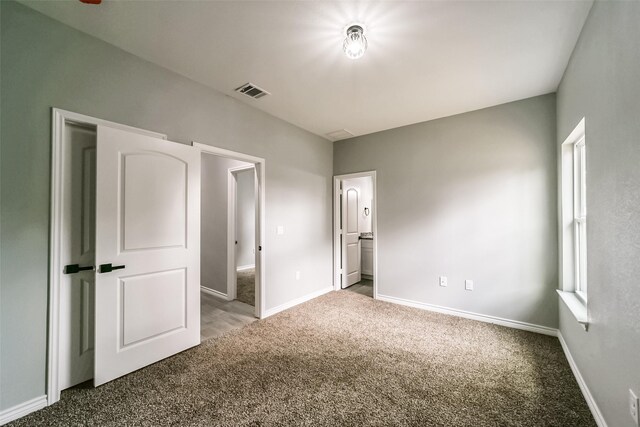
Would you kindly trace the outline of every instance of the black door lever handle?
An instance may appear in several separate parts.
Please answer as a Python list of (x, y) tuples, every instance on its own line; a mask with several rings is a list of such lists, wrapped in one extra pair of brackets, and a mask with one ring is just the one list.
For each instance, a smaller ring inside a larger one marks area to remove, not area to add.
[(113, 271), (114, 270), (124, 269), (126, 265), (114, 266), (110, 263), (106, 264), (100, 264), (98, 272), (101, 273), (108, 273)]
[(79, 266), (79, 264), (69, 264), (71, 265), (66, 265), (63, 270), (64, 275), (65, 274), (73, 274), (77, 273), (81, 271), (90, 271), (88, 270), (94, 271), (95, 269), (94, 265), (88, 266)]

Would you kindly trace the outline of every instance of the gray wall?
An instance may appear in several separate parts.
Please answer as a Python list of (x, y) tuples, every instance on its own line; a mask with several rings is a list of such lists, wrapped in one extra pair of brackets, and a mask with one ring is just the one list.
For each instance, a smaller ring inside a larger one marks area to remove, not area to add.
[[(266, 239), (264, 246), (266, 261), (266, 306), (272, 308), (332, 284), (331, 194), (332, 144), (320, 138), (215, 91), (138, 58), (15, 3), (2, 1), (1, 6), (1, 197), (0, 348), (0, 411), (45, 393), (50, 164), (50, 108), (56, 107), (167, 134), (171, 140), (187, 143), (193, 140), (266, 158)], [(276, 237), (276, 225), (285, 225), (288, 233)], [(295, 281), (295, 270), (301, 270), (305, 280)]]
[[(377, 170), (378, 246), (378, 288), (379, 294), (557, 328), (558, 317), (556, 288), (558, 280), (555, 97), (551, 94), (334, 143), (334, 174)], [(464, 291), (464, 279), (474, 280), (475, 291)], [(448, 287), (438, 287), (439, 275), (448, 276)]]
[(224, 158), (204, 153), (202, 157), (201, 204), (201, 286), (216, 290), (226, 294), (227, 290), (227, 248), (228, 170), (233, 167), (249, 165), (247, 163)]
[(255, 265), (255, 255), (254, 251), (255, 245), (255, 170), (249, 170), (237, 173), (237, 227), (236, 234), (238, 243), (236, 257), (236, 267)]
[(587, 160), (587, 211), (588, 217), (587, 240), (589, 329), (586, 333), (560, 301), (560, 330), (586, 382), (609, 426), (621, 427), (634, 425), (629, 414), (628, 388), (640, 394), (640, 221), (640, 47), (640, 2), (597, 2), (591, 10), (558, 91), (557, 100), (558, 148), (581, 119), (585, 116)]

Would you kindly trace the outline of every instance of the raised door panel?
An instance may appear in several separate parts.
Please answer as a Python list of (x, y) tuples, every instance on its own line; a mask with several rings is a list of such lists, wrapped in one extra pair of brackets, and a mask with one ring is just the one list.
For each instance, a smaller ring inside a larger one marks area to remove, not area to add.
[(186, 272), (184, 268), (178, 270), (155, 273), (131, 277), (124, 277), (120, 279), (120, 321), (121, 327), (119, 341), (121, 350), (133, 345), (137, 345), (147, 341), (161, 338), (166, 335), (186, 328), (187, 299)]
[(185, 162), (170, 156), (154, 153), (133, 153), (121, 155), (121, 167), (122, 173), (120, 189), (122, 199), (121, 214), (122, 251), (154, 249), (176, 247), (184, 247), (186, 243), (187, 181), (187, 166)]

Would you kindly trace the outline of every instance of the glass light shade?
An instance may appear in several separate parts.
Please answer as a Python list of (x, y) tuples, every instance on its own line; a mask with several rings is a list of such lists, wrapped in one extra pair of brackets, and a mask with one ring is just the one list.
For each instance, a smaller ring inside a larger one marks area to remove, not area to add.
[(363, 28), (358, 25), (351, 25), (346, 32), (346, 37), (343, 44), (343, 48), (346, 55), (348, 57), (351, 59), (355, 59), (359, 58), (363, 56), (367, 48), (367, 40), (363, 32)]

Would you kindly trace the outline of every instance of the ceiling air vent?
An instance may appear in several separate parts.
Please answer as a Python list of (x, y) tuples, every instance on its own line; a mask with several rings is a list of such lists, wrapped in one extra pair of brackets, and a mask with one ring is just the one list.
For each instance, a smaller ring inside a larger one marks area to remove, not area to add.
[(345, 129), (341, 129), (341, 130), (334, 131), (326, 134), (327, 137), (334, 141), (350, 138), (354, 136), (351, 132)]
[(252, 98), (257, 99), (270, 94), (270, 93), (260, 88), (254, 84), (250, 83), (247, 83), (235, 89), (235, 91), (245, 95)]

